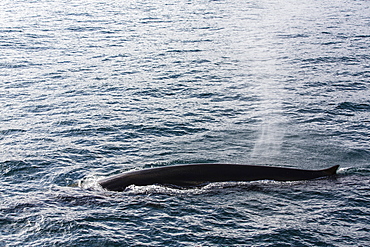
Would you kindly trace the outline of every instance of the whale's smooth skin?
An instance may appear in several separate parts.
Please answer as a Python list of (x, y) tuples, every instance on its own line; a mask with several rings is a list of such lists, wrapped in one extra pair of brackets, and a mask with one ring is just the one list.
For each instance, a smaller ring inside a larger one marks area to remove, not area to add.
[(143, 186), (155, 184), (164, 185), (171, 185), (183, 187), (197, 186), (212, 182), (244, 181), (265, 180), (288, 181), (308, 180), (328, 176), (335, 175), (338, 168), (338, 165), (322, 170), (306, 170), (290, 168), (252, 165), (230, 164), (187, 164), (145, 169), (136, 171), (130, 171), (115, 176), (109, 177), (98, 182), (104, 189), (111, 191), (124, 191), (126, 187), (132, 185)]

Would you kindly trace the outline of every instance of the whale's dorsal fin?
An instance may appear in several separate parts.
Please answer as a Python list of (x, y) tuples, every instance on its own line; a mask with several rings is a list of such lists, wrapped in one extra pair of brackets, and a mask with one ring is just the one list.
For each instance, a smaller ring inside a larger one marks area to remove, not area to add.
[(336, 165), (327, 169), (323, 170), (322, 171), (329, 176), (331, 175), (335, 175), (339, 167), (339, 165)]

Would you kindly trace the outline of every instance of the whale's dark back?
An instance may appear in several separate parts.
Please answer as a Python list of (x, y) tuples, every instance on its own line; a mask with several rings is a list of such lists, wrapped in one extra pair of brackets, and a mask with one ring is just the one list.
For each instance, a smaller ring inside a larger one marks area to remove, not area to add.
[(242, 181), (265, 180), (288, 181), (307, 180), (327, 176), (335, 175), (339, 166), (334, 166), (330, 168), (322, 170), (306, 170), (290, 168), (262, 166), (231, 164), (190, 164), (188, 165), (180, 165), (146, 169), (142, 170), (123, 173), (100, 181), (99, 183), (104, 189), (115, 191), (122, 191), (128, 186), (133, 184), (140, 186), (155, 184), (183, 186), (181, 187), (191, 186), (195, 186), (211, 182)]

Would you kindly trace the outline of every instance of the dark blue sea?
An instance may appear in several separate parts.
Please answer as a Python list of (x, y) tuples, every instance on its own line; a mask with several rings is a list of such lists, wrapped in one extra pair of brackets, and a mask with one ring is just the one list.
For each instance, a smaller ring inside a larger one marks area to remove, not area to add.
[[(1, 0), (0, 9), (0, 246), (294, 246), (370, 246), (370, 1), (366, 0), (285, 0), (228, 0), (137, 0)], [(338, 176), (298, 182), (263, 181), (211, 183), (203, 187), (184, 189), (157, 185), (128, 187), (124, 192), (105, 191), (97, 184), (98, 180), (126, 171), (190, 163), (229, 163), (315, 169), (321, 169), (340, 164)]]

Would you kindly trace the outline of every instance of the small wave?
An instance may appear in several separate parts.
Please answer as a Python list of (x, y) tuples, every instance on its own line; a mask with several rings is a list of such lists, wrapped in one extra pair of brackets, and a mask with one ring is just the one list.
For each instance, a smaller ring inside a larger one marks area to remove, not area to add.
[(84, 178), (80, 180), (79, 180), (75, 183), (70, 185), (70, 187), (79, 187), (87, 190), (104, 191), (105, 191), (100, 185), (98, 182), (99, 181), (101, 177), (95, 176), (88, 176)]
[(349, 167), (339, 168), (337, 172), (338, 175), (369, 175), (370, 173), (370, 165), (366, 166), (360, 167)]
[(181, 50), (174, 49), (172, 50), (165, 51), (168, 53), (189, 53), (200, 52), (203, 50), (197, 49)]
[(347, 102), (341, 102), (336, 108), (341, 110), (354, 111), (370, 111), (370, 104), (361, 103)]
[(14, 160), (16, 161), (9, 161), (1, 162), (0, 164), (1, 170), (2, 175), (8, 176), (19, 175), (23, 173), (28, 173), (37, 167), (29, 163), (22, 161), (18, 161)]
[(26, 132), (26, 130), (20, 129), (7, 129), (5, 130), (0, 130), (0, 135), (7, 135), (11, 134), (9, 135), (16, 133), (22, 132)]
[(346, 57), (348, 56), (336, 57), (324, 56), (322, 57), (313, 58), (303, 59), (302, 62), (305, 63), (315, 64), (328, 63), (348, 63), (359, 62), (360, 57)]

